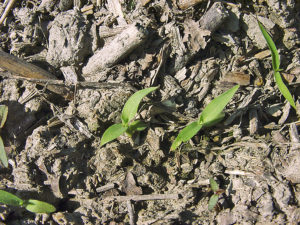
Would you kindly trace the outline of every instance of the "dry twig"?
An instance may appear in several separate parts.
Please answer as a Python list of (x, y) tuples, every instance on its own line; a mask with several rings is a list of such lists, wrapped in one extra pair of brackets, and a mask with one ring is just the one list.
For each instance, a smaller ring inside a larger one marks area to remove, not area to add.
[(135, 221), (134, 209), (134, 205), (132, 204), (130, 200), (127, 200), (127, 207), (130, 220), (130, 225), (134, 225), (136, 224)]
[[(0, 67), (12, 73), (14, 73), (20, 75), (21, 77), (28, 78), (47, 80), (47, 84), (49, 80), (56, 80), (57, 78), (53, 75), (45, 70), (42, 69), (34, 65), (29, 63), (24, 60), (9, 54), (2, 51), (0, 51)], [(47, 85), (47, 89), (48, 89), (53, 92), (61, 95), (68, 99), (70, 98), (70, 94), (68, 90), (64, 88), (60, 88), (56, 86), (52, 85)], [(7, 76), (12, 77), (11, 73), (6, 73)]]
[(107, 184), (101, 187), (98, 187), (96, 190), (97, 193), (103, 192), (113, 189), (117, 187), (117, 184), (115, 183), (110, 183), (108, 184)]
[(119, 201), (117, 202), (124, 201), (129, 201), (127, 200), (135, 201), (139, 201), (156, 200), (164, 200), (173, 199), (175, 200), (180, 198), (179, 194), (155, 194), (151, 195), (138, 195), (120, 196), (110, 196), (106, 198), (102, 199), (105, 201)]
[[(77, 86), (77, 89), (91, 88), (98, 89), (109, 89), (120, 88), (125, 89), (132, 90), (136, 91), (137, 90), (128, 83), (123, 83), (125, 82), (119, 83), (120, 82), (110, 83), (104, 83), (79, 81), (75, 84), (70, 84), (76, 86)], [(40, 84), (47, 84), (52, 86), (53, 85), (68, 87), (71, 85), (63, 80), (41, 79), (39, 79), (24, 77), (11, 75), (9, 72), (4, 72), (0, 74), (0, 75), (9, 79), (24, 80), (35, 83)]]
[(8, 14), (12, 8), (16, 0), (10, 0), (3, 13), (0, 19), (0, 26), (2, 25)]

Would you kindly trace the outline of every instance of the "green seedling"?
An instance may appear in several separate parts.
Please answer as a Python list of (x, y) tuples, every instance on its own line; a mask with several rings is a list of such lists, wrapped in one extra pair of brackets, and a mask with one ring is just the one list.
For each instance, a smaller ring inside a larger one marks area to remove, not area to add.
[(135, 117), (137, 113), (138, 109), (140, 103), (144, 97), (158, 88), (159, 87), (149, 87), (151, 88), (144, 89), (139, 91), (135, 93), (128, 99), (123, 108), (121, 116), (122, 123), (118, 124), (115, 124), (109, 127), (104, 133), (101, 140), (101, 146), (117, 138), (121, 135), (126, 132), (127, 135), (131, 137), (136, 131), (140, 131), (144, 130), (147, 126), (145, 123), (139, 120), (134, 120)]
[(220, 189), (219, 190), (219, 186), (216, 181), (212, 178), (209, 179), (211, 190), (215, 193), (210, 197), (208, 205), (208, 210), (213, 210), (217, 204), (217, 203), (219, 199), (219, 195), (224, 191)]
[(23, 200), (15, 195), (5, 191), (1, 190), (0, 191), (0, 203), (6, 204), (7, 205), (23, 207), (29, 211), (35, 213), (51, 213), (56, 211), (56, 208), (52, 205), (48, 203), (42, 201), (31, 199), (27, 200)]
[(134, 0), (129, 0), (127, 3), (127, 10), (132, 11), (135, 9), (136, 5), (136, 1)]
[(225, 115), (223, 111), (225, 107), (229, 102), (239, 87), (239, 85), (237, 85), (232, 88), (219, 96), (210, 102), (205, 108), (200, 115), (198, 120), (191, 123), (181, 130), (172, 145), (171, 148), (172, 151), (179, 147), (182, 142), (185, 142), (189, 140), (199, 132), (202, 127), (207, 127), (212, 126), (217, 123), (221, 121), (224, 117)]
[[(0, 135), (0, 159), (2, 164), (6, 167), (8, 167), (8, 161), (7, 156), (5, 150), (4, 144), (2, 139)], [(0, 105), (0, 127), (1, 129), (4, 125), (6, 121), (8, 112), (8, 107), (4, 105)]]
[(271, 52), (272, 60), (272, 66), (274, 73), (274, 78), (279, 90), (281, 93), (294, 109), (296, 110), (296, 106), (292, 96), (287, 87), (284, 83), (280, 74), (281, 69), (280, 68), (280, 61), (278, 52), (274, 42), (273, 41), (271, 37), (266, 30), (262, 24), (258, 21), (258, 24), (261, 31), (264, 37)]

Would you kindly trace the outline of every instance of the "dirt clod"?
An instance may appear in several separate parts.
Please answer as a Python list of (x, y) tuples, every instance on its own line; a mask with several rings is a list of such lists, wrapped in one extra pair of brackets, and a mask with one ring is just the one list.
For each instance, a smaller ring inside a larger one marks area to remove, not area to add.
[[(296, 224), (300, 222), (300, 179), (299, 98), (299, 12), (300, 6), (299, 1), (258, 0), (248, 1), (219, 1), (187, 0), (167, 1), (163, 0), (123, 1), (112, 0), (104, 1), (93, 0), (29, 1), (16, 1), (9, 13), (4, 14), (8, 1), (0, 1), (0, 16), (4, 16), (0, 29), (1, 57), (13, 55), (26, 62), (28, 76), (24, 77), (25, 65), (16, 60), (17, 67), (2, 66), (0, 73), (0, 103), (8, 106), (8, 118), (1, 132), (9, 162), (9, 168), (0, 167), (0, 189), (8, 191), (26, 199), (33, 198), (53, 204), (58, 211), (50, 215), (42, 215), (25, 212), (24, 208), (0, 204), (0, 222), (7, 224), (199, 224)], [(179, 131), (188, 124), (197, 120), (203, 109), (215, 98), (236, 84), (240, 84), (240, 88), (226, 107), (224, 120), (212, 127), (204, 127), (193, 138), (182, 144), (174, 151), (169, 150)], [(143, 98), (135, 118), (144, 121), (148, 128), (135, 133), (130, 137), (125, 133), (101, 147), (101, 138), (106, 129), (115, 123), (122, 123), (121, 117), (123, 106), (134, 92), (150, 87), (159, 86), (157, 90)], [(296, 103), (297, 111), (284, 99), (275, 82), (270, 51), (258, 25), (257, 19), (266, 27), (278, 50), (282, 77)], [(33, 76), (32, 64), (50, 74), (42, 80)], [(215, 194), (219, 196), (218, 202), (213, 210), (208, 210), (209, 199)], [(214, 193), (209, 184), (212, 177), (221, 189)]]

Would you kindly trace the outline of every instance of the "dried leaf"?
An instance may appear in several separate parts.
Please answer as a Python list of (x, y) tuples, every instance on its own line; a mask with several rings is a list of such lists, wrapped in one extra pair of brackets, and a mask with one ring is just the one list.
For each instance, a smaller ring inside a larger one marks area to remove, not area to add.
[(135, 179), (132, 173), (127, 171), (126, 178), (123, 183), (122, 187), (122, 191), (126, 193), (128, 195), (141, 195), (142, 193), (142, 188), (137, 186), (136, 183)]

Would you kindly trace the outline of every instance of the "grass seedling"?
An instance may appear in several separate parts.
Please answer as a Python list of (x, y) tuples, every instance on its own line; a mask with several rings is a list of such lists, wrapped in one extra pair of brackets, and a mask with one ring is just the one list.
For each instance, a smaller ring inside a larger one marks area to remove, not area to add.
[(292, 96), (288, 89), (284, 83), (280, 74), (281, 69), (280, 68), (280, 61), (278, 52), (274, 42), (273, 41), (271, 37), (266, 30), (262, 24), (258, 21), (258, 24), (261, 31), (264, 37), (271, 52), (272, 60), (272, 66), (274, 73), (274, 78), (279, 90), (281, 93), (294, 109), (296, 110), (296, 106)]
[[(5, 150), (3, 141), (0, 135), (0, 157), (1, 163), (5, 166), (3, 167), (8, 167), (8, 161)], [(0, 105), (0, 127), (1, 129), (4, 125), (6, 121), (8, 112), (8, 107), (4, 105)]]
[(135, 9), (136, 5), (136, 1), (134, 0), (131, 0), (127, 1), (127, 8), (126, 6), (127, 10), (132, 11)]
[(191, 123), (181, 130), (172, 145), (171, 148), (172, 151), (179, 147), (182, 142), (185, 142), (189, 140), (199, 132), (202, 127), (208, 127), (213, 125), (219, 122), (223, 119), (225, 115), (223, 111), (223, 110), (238, 89), (240, 85), (237, 85), (232, 88), (219, 96), (210, 102), (205, 108), (200, 115), (198, 120)]
[(221, 193), (224, 191), (219, 189), (219, 186), (216, 181), (212, 178), (209, 179), (209, 180), (211, 188), (211, 190), (215, 193), (210, 197), (208, 205), (208, 210), (213, 210), (217, 204), (217, 201), (218, 203), (220, 193)]
[(0, 203), (6, 204), (7, 205), (23, 207), (27, 210), (34, 213), (51, 213), (56, 211), (56, 208), (52, 205), (48, 203), (42, 201), (31, 199), (27, 200), (23, 200), (15, 195), (5, 191), (1, 190), (0, 191)]
[(101, 141), (101, 146), (117, 138), (121, 135), (126, 132), (127, 135), (131, 137), (132, 136), (134, 132), (143, 130), (147, 127), (145, 123), (139, 120), (133, 120), (135, 117), (137, 113), (138, 109), (140, 103), (144, 97), (158, 88), (159, 87), (149, 87), (151, 88), (144, 89), (139, 91), (135, 93), (128, 99), (123, 108), (121, 116), (122, 123), (118, 124), (114, 124), (107, 129), (106, 130), (103, 135)]

